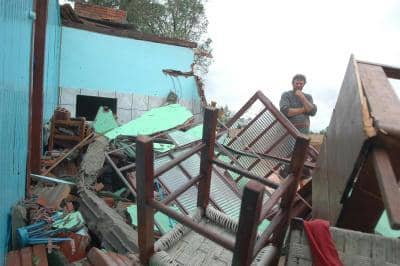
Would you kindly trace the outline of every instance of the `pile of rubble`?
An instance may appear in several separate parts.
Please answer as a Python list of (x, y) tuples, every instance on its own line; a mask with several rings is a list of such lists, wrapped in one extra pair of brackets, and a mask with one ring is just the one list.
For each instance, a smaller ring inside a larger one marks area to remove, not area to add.
[[(150, 110), (138, 118), (123, 125), (118, 125), (111, 110), (100, 106), (95, 121), (90, 123), (83, 118), (72, 118), (67, 110), (60, 108), (55, 110), (49, 129), (49, 140), (42, 161), (42, 172), (37, 174), (31, 174), (30, 189), (31, 197), (15, 206), (12, 215), (12, 248), (7, 257), (7, 265), (19, 265), (17, 261), (32, 260), (33, 265), (138, 265), (138, 236), (136, 231), (138, 224), (136, 197), (136, 137), (140, 135), (153, 136), (155, 156), (154, 163), (156, 168), (161, 168), (173, 159), (184, 155), (187, 149), (195, 147), (201, 142), (203, 125), (194, 123), (193, 115), (185, 108), (176, 103)], [(293, 128), (281, 123), (279, 119), (273, 120), (275, 109), (266, 112), (266, 103), (270, 109), (270, 103), (259, 91), (249, 102), (258, 100), (263, 104), (262, 113), (244, 126), (241, 120), (247, 110), (243, 109), (225, 125), (219, 125), (216, 157), (225, 162), (239, 166), (255, 175), (263, 176), (277, 186), (283, 181), (293, 144)], [(216, 166), (212, 170), (212, 179), (210, 201), (212, 206), (237, 220), (239, 215), (242, 190), (249, 179)], [(199, 176), (200, 155), (194, 152), (188, 160), (160, 175), (154, 184), (155, 197), (163, 202), (183, 182)], [(184, 214), (190, 214), (196, 209), (195, 196), (197, 192), (195, 188), (191, 188), (168, 205)], [(176, 221), (161, 213), (156, 212), (155, 217), (155, 237), (159, 238), (174, 228)], [(304, 186), (297, 195), (297, 212), (306, 218), (310, 215), (310, 193), (306, 191), (310, 184)], [(263, 213), (265, 219), (260, 229), (265, 228), (276, 213)], [(311, 170), (316, 157), (315, 151), (310, 147), (308, 165)], [(265, 195), (270, 196), (274, 190), (270, 188), (265, 190)], [(305, 180), (309, 180), (309, 172), (305, 171)]]
[[(30, 174), (30, 198), (21, 202), (12, 209), (12, 246), (7, 258), (7, 265), (20, 265), (24, 260), (32, 261), (32, 265), (137, 265), (138, 261), (135, 255), (138, 251), (137, 234), (137, 221), (134, 185), (123, 176), (127, 173), (134, 179), (134, 167), (120, 170), (116, 167), (135, 164), (135, 135), (146, 134), (156, 136), (163, 135), (156, 146), (157, 152), (161, 154), (176, 146), (165, 138), (165, 131), (173, 129), (183, 129), (193, 126), (193, 117), (187, 109), (177, 104), (173, 104), (151, 110), (139, 118), (121, 126), (117, 124), (113, 114), (107, 107), (100, 107), (95, 120), (91, 124), (83, 118), (73, 118), (65, 108), (56, 108), (47, 132), (48, 139), (45, 146), (41, 174)], [(156, 229), (159, 235), (175, 225), (174, 221), (161, 216), (160, 230)], [(164, 193), (159, 189), (160, 197)]]

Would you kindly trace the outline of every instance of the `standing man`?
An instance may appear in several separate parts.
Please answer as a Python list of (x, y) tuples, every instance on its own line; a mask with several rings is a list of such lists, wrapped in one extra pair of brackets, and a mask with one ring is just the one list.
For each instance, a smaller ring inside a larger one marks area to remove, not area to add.
[(317, 111), (317, 106), (313, 102), (312, 96), (301, 91), (306, 83), (306, 77), (301, 74), (297, 74), (293, 77), (292, 82), (293, 90), (284, 92), (281, 97), (280, 102), (280, 110), (293, 124), (299, 131), (306, 134), (309, 133), (310, 123), (309, 116), (314, 116)]

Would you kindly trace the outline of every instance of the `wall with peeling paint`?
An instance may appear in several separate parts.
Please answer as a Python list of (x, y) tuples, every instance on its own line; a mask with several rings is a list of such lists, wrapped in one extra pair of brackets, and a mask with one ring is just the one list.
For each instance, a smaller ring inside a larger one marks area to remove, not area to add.
[(0, 121), (1, 126), (0, 135), (0, 241), (0, 265), (3, 265), (5, 256), (10, 229), (10, 209), (17, 201), (24, 198), (28, 140), (29, 99), (30, 85), (30, 81), (32, 42), (32, 28), (34, 20), (30, 16), (33, 0), (0, 0), (0, 41), (1, 45), (0, 54)]
[[(64, 99), (60, 99), (60, 104), (75, 114), (76, 94), (117, 98), (139, 98), (131, 100), (127, 105), (117, 111), (125, 120), (129, 120), (152, 107), (159, 106), (170, 91), (174, 91), (187, 107), (192, 110), (194, 102), (200, 106), (200, 100), (195, 79), (191, 77), (173, 77), (163, 74), (162, 69), (171, 69), (190, 72), (194, 57), (194, 51), (190, 48), (114, 36), (63, 26), (62, 30), (61, 51), (60, 82), (60, 98), (69, 97)], [(140, 102), (135, 107), (135, 101)], [(117, 105), (123, 101), (118, 100)], [(142, 105), (146, 105), (145, 109)]]

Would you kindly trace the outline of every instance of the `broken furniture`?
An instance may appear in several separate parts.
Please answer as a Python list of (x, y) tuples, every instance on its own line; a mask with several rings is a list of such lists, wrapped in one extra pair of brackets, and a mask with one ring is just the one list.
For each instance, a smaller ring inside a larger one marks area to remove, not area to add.
[(320, 153), (317, 169), (313, 175), (313, 200), (313, 217), (329, 220), (332, 225), (343, 228), (372, 233), (385, 208), (389, 217), (390, 224), (393, 229), (400, 229), (400, 199), (398, 182), (400, 177), (400, 101), (390, 83), (389, 78), (400, 79), (400, 69), (383, 65), (358, 61), (351, 56), (338, 98)]
[[(50, 242), (55, 243), (72, 240), (71, 238), (55, 238), (50, 236), (56, 235), (64, 230), (61, 228), (53, 228), (52, 223), (48, 223), (47, 221), (42, 221), (37, 223), (16, 229), (20, 247), (25, 247), (29, 245), (46, 244)], [(57, 213), (52, 216), (52, 221), (56, 222), (62, 219), (61, 214)]]
[[(261, 176), (268, 179), (277, 178), (281, 180), (288, 174), (288, 166), (293, 150), (296, 138), (300, 133), (293, 125), (272, 103), (261, 91), (257, 91), (243, 106), (221, 129), (218, 133), (218, 141), (216, 142), (218, 153), (218, 158), (238, 167), (242, 168), (257, 176)], [(307, 186), (296, 197), (297, 206), (295, 215), (304, 218), (311, 212), (311, 181), (308, 179)], [(307, 149), (307, 156), (305, 166), (305, 170), (302, 178), (309, 179), (314, 168), (318, 155), (318, 151), (310, 145)], [(245, 186), (249, 179), (241, 175), (228, 171), (227, 173), (241, 188)]]
[[(231, 260), (234, 265), (250, 265), (255, 257), (265, 265), (277, 262), (290, 217), (293, 203), (302, 172), (307, 150), (309, 146), (309, 140), (299, 133), (295, 141), (294, 150), (290, 162), (290, 173), (280, 186), (262, 176), (260, 177), (246, 170), (236, 167), (217, 159), (214, 152), (217, 117), (217, 109), (206, 108), (204, 121), (202, 142), (169, 162), (154, 170), (154, 159), (153, 144), (151, 138), (143, 136), (137, 139), (136, 147), (138, 156), (136, 162), (137, 201), (138, 211), (138, 230), (139, 252), (141, 263), (146, 265), (151, 261), (162, 264), (174, 263), (175, 260), (185, 264), (195, 259), (203, 247), (197, 245), (198, 241), (190, 241), (183, 250), (173, 248), (182, 245), (181, 238), (197, 233), (209, 239), (223, 247), (223, 249), (208, 249), (211, 254), (204, 254), (202, 262), (209, 265), (214, 263), (208, 259), (224, 256), (225, 262)], [(240, 217), (238, 222), (210, 206), (211, 183), (213, 178), (212, 173), (213, 164), (232, 171), (251, 179), (244, 189), (241, 206)], [(188, 180), (160, 202), (154, 199), (154, 178), (167, 172), (198, 151), (201, 151), (199, 175)], [(196, 184), (198, 188), (197, 194), (191, 195), (197, 198), (196, 211), (192, 217), (180, 214), (169, 208), (167, 205)], [(183, 225), (177, 225), (176, 229), (167, 234), (154, 243), (154, 210), (159, 211), (173, 218)], [(257, 228), (266, 213), (275, 205), (278, 205), (277, 213), (271, 221), (268, 227), (257, 238)], [(265, 186), (276, 188), (270, 198), (263, 204)], [(209, 228), (215, 226), (223, 229), (216, 231)], [(185, 256), (185, 261), (179, 260)], [(218, 250), (218, 254), (212, 253)], [(204, 247), (209, 246), (206, 242)]]
[[(47, 168), (48, 167), (44, 167), (42, 170), (42, 176), (46, 177), (46, 175), (48, 175), (52, 171), (77, 150), (80, 149), (92, 141), (94, 136), (94, 133), (91, 133), (88, 135), (80, 142), (66, 152), (65, 153), (61, 153), (59, 157), (57, 159), (53, 160), (52, 161), (51, 165)], [(44, 166), (47, 164), (43, 164)]]
[[(216, 143), (216, 151), (219, 159), (251, 173), (256, 176), (267, 178), (283, 169), (288, 169), (296, 138), (300, 133), (272, 104), (261, 92), (257, 92), (231, 120), (228, 124), (229, 128), (224, 128), (218, 133), (219, 139)], [(186, 131), (174, 130), (158, 134), (154, 137), (163, 137), (175, 144), (175, 149), (156, 154), (154, 163), (155, 168), (168, 163), (174, 159), (185, 155), (189, 158), (169, 171), (161, 174), (157, 179), (167, 196), (189, 180), (199, 176), (199, 168), (200, 160), (199, 149), (194, 153), (190, 153), (190, 149), (194, 147), (199, 148), (199, 143), (201, 139), (202, 125), (198, 125)], [(239, 219), (241, 191), (249, 180), (247, 177), (222, 168), (218, 165), (212, 165), (212, 172), (210, 202), (214, 208), (236, 219)], [(116, 149), (105, 154), (108, 162), (134, 195), (136, 195), (135, 163), (117, 167), (110, 156), (121, 149)], [(311, 211), (311, 182), (296, 195), (296, 202), (295, 215), (306, 218)], [(193, 195), (197, 195), (197, 187), (192, 187), (174, 200), (183, 213), (188, 214), (196, 210), (196, 201)], [(247, 116), (249, 112), (256, 115), (248, 124), (242, 127), (236, 136), (228, 136), (229, 131), (236, 128), (243, 115)], [(306, 167), (312, 169), (318, 153), (310, 145), (307, 149), (307, 158)], [(272, 209), (271, 212), (262, 214), (270, 219), (274, 214)], [(276, 180), (271, 180), (275, 184), (271, 191), (278, 187)], [(265, 202), (272, 193), (266, 191)], [(265, 220), (264, 225), (268, 224)]]
[(51, 120), (51, 125), (48, 149), (50, 152), (56, 145), (65, 148), (71, 148), (82, 141), (90, 133), (86, 123), (86, 118), (71, 118), (69, 111), (63, 108), (57, 107), (55, 111)]
[[(400, 240), (388, 238), (377, 235), (370, 234), (334, 227), (330, 227), (329, 230), (331, 234), (340, 258), (344, 266), (371, 265), (400, 265)], [(288, 253), (286, 259), (286, 266), (312, 266), (313, 264), (312, 257), (307, 236), (303, 228), (303, 222), (298, 219), (293, 219), (290, 226), (289, 245)]]
[[(240, 166), (254, 174), (267, 178), (273, 173), (283, 173), (284, 167), (290, 160), (296, 138), (300, 133), (293, 125), (271, 102), (261, 91), (257, 91), (243, 106), (221, 129), (218, 133), (217, 149), (221, 152), (217, 155), (223, 155), (228, 156), (229, 163)], [(310, 146), (307, 149), (307, 161), (311, 163), (316, 161), (318, 153), (314, 147)], [(234, 178), (236, 183), (243, 183), (242, 176), (238, 176)], [(233, 131), (237, 131), (233, 134), (229, 134)]]

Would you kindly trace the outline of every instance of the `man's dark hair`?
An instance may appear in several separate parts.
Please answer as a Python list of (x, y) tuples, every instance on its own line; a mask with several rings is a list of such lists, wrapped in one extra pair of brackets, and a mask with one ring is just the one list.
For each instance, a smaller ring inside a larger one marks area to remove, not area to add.
[(304, 81), (304, 85), (306, 83), (306, 79), (305, 75), (301, 74), (296, 74), (292, 79), (292, 84), (293, 84), (295, 80), (300, 80)]

